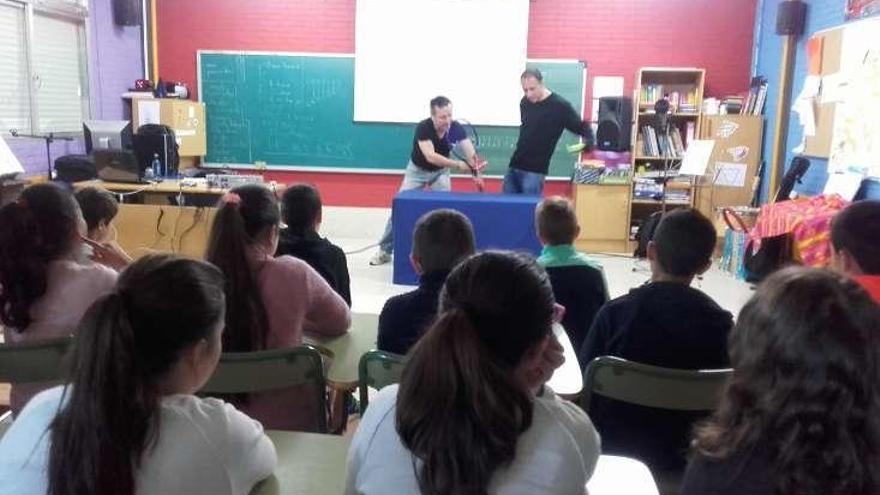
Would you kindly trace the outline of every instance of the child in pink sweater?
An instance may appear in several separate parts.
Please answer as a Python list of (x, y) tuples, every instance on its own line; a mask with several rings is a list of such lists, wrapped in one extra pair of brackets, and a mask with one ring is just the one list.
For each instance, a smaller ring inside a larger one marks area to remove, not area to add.
[[(54, 184), (48, 183), (27, 188), (18, 200), (0, 209), (0, 320), (5, 328), (5, 343), (27, 342), (71, 336), (84, 313), (93, 302), (111, 291), (118, 275), (113, 269), (92, 262), (85, 257), (82, 237), (85, 233), (85, 224), (77, 204), (69, 192)], [(11, 392), (12, 413), (17, 414), (33, 395), (51, 386), (51, 383), (24, 383), (13, 385)]]
[[(277, 197), (263, 185), (248, 185), (234, 189), (223, 197), (211, 230), (206, 259), (220, 268), (226, 277), (226, 326), (223, 336), (223, 347), (225, 352), (245, 352), (300, 345), (304, 333), (325, 336), (342, 335), (350, 326), (350, 313), (347, 304), (314, 269), (304, 262), (290, 256), (272, 257), (277, 250), (280, 215)], [(253, 394), (239, 401), (238, 407), (261, 422), (267, 429), (314, 430), (317, 425), (316, 418), (323, 413), (310, 398), (314, 395), (299, 387), (282, 390)]]

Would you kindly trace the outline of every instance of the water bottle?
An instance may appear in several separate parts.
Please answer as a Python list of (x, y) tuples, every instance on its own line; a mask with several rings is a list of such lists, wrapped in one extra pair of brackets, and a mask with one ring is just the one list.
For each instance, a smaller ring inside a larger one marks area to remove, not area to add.
[(162, 179), (165, 175), (165, 171), (163, 170), (161, 162), (157, 153), (155, 153), (151, 162), (151, 167), (155, 176), (156, 177)]

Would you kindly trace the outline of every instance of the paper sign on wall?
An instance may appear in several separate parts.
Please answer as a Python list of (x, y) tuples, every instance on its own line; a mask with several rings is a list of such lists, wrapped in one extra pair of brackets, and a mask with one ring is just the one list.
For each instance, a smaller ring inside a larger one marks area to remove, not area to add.
[(617, 97), (623, 95), (624, 78), (620, 76), (597, 76), (593, 78), (592, 102), (591, 109), (591, 121), (598, 121), (598, 113), (599, 99), (605, 97)]
[(731, 187), (743, 187), (745, 184), (747, 169), (747, 164), (743, 163), (715, 162), (716, 174), (714, 184), (718, 186)]
[(816, 120), (814, 108), (821, 84), (821, 77), (810, 75), (805, 78), (804, 85), (793, 106), (793, 111), (798, 114), (800, 123), (803, 127), (803, 134), (806, 136), (814, 136), (816, 132)]
[(137, 128), (146, 124), (160, 124), (161, 105), (159, 101), (138, 101), (138, 117)]

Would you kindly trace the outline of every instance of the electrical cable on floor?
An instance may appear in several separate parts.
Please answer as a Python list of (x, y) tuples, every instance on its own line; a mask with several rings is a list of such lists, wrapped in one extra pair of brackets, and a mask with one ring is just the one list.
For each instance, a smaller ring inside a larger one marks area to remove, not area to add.
[(345, 251), (344, 253), (345, 255), (349, 255), (358, 254), (379, 246), (379, 243), (374, 243), (367, 246), (350, 251)]

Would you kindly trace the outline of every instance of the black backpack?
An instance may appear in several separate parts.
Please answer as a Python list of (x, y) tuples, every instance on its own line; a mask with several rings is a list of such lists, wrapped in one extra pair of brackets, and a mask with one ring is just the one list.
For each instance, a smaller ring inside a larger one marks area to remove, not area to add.
[[(158, 156), (167, 176), (177, 176), (180, 160), (178, 150), (179, 146), (173, 129), (168, 126), (160, 124), (144, 124), (138, 128), (137, 132), (133, 137), (133, 147), (142, 171), (151, 165), (154, 157)], [(158, 174), (159, 170), (153, 172)]]
[(663, 215), (663, 211), (658, 211), (653, 213), (642, 222), (637, 231), (636, 236), (637, 246), (633, 254), (634, 257), (639, 258), (643, 258), (647, 257), (647, 249), (648, 243), (652, 240), (658, 225)]

